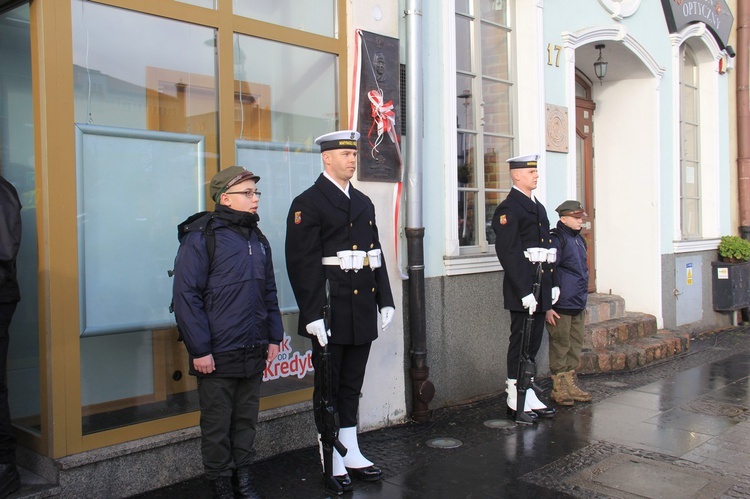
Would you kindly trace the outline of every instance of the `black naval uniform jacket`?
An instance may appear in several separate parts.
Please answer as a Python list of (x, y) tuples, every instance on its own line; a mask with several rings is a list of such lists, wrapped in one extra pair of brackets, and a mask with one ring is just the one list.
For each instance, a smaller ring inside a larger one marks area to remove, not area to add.
[[(505, 272), (503, 286), (504, 308), (511, 311), (521, 312), (525, 311), (521, 299), (532, 292), (535, 276), (536, 264), (532, 264), (523, 254), (526, 249), (532, 247), (551, 248), (551, 240), (549, 222), (546, 210), (540, 202), (533, 200), (517, 189), (513, 187), (505, 200), (498, 205), (492, 219), (492, 226), (496, 236), (495, 249), (500, 262)], [(545, 262), (542, 266), (542, 275), (541, 296), (535, 312), (542, 313), (552, 308), (551, 297), (551, 289), (557, 282), (553, 273), (552, 265)]]
[(375, 270), (365, 267), (358, 271), (343, 271), (339, 266), (321, 265), (322, 257), (335, 257), (340, 250), (368, 250), (381, 248), (375, 218), (374, 205), (368, 197), (350, 185), (349, 198), (322, 173), (313, 185), (294, 199), (291, 205), (287, 220), (286, 245), (286, 259), (288, 274), (300, 312), (298, 331), (300, 335), (311, 337), (306, 330), (306, 325), (323, 317), (326, 278), (330, 283), (331, 315), (331, 336), (329, 340), (332, 344), (361, 345), (371, 342), (378, 337), (377, 310), (394, 304), (384, 260), (381, 267)]

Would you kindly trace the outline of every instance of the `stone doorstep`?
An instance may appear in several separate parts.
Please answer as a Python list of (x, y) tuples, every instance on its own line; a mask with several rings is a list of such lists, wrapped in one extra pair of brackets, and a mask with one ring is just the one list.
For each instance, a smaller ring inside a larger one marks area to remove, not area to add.
[(587, 324), (601, 322), (625, 316), (625, 304), (624, 299), (617, 295), (594, 293), (588, 294), (585, 322)]
[(584, 333), (583, 347), (590, 349), (604, 348), (619, 344), (625, 344), (637, 339), (654, 336), (657, 332), (656, 318), (652, 315), (639, 313), (626, 312), (623, 317), (612, 319), (605, 321), (586, 325)]
[[(13, 498), (72, 497), (105, 497), (109, 498), (126, 497), (180, 482), (203, 474), (200, 452), (200, 431), (198, 427), (191, 427), (60, 458), (52, 459), (20, 446), (17, 453), (18, 465), (47, 480), (47, 485), (23, 485)], [(316, 437), (313, 422), (311, 401), (263, 411), (259, 415), (258, 432), (254, 447), (256, 451), (255, 462), (278, 454), (315, 445)]]
[(688, 333), (660, 330), (653, 336), (634, 339), (626, 344), (617, 344), (599, 348), (586, 349), (582, 352), (579, 373), (584, 374), (633, 370), (655, 362), (662, 361), (689, 350), (690, 346), (690, 337)]

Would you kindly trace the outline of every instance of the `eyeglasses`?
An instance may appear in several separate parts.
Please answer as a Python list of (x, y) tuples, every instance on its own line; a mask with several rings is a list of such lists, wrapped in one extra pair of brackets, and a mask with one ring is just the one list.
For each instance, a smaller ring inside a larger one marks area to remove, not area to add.
[(261, 192), (259, 191), (235, 191), (231, 192), (227, 192), (224, 194), (241, 194), (248, 198), (249, 199), (256, 195), (257, 199), (261, 197)]

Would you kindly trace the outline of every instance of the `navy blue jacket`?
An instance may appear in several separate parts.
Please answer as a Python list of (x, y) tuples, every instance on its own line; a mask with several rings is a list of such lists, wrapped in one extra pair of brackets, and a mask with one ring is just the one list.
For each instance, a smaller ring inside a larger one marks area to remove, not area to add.
[(588, 292), (589, 274), (587, 264), (587, 253), (585, 241), (579, 231), (575, 231), (558, 220), (556, 228), (552, 233), (552, 244), (557, 250), (556, 269), (560, 287), (560, 298), (553, 308), (559, 313), (567, 313), (567, 315), (578, 315), (586, 306)]
[[(254, 230), (243, 221), (251, 214), (245, 214), (217, 204), (215, 213), (225, 215), (213, 219), (212, 226), (215, 237), (214, 258), (209, 262), (205, 233), (199, 230), (187, 232), (182, 239), (175, 262), (173, 292), (175, 316), (191, 359), (213, 354), (215, 359), (217, 374), (242, 374), (225, 372), (216, 356), (241, 359), (245, 352), (254, 349), (256, 353), (267, 348), (268, 343), (279, 344), (283, 338), (283, 328), (278, 302), (271, 251)], [(232, 217), (237, 218), (243, 224), (232, 224)], [(236, 350), (234, 355), (222, 355)]]

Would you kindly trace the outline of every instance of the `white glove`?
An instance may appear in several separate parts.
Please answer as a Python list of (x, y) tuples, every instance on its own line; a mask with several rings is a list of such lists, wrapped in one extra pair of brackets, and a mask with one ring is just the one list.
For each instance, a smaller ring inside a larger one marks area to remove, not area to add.
[(531, 315), (535, 312), (537, 305), (537, 301), (532, 293), (522, 298), (523, 307), (529, 309), (529, 315)]
[(382, 329), (385, 330), (391, 322), (393, 318), (395, 310), (394, 307), (386, 306), (388, 307), (384, 307), (380, 310), (382, 323)]
[(331, 334), (330, 329), (326, 331), (324, 321), (323, 319), (320, 319), (306, 325), (306, 330), (309, 334), (314, 335), (317, 339), (321, 347), (325, 347), (328, 342), (328, 338)]
[(559, 298), (560, 294), (560, 289), (558, 286), (554, 286), (551, 290), (552, 304), (556, 304)]

